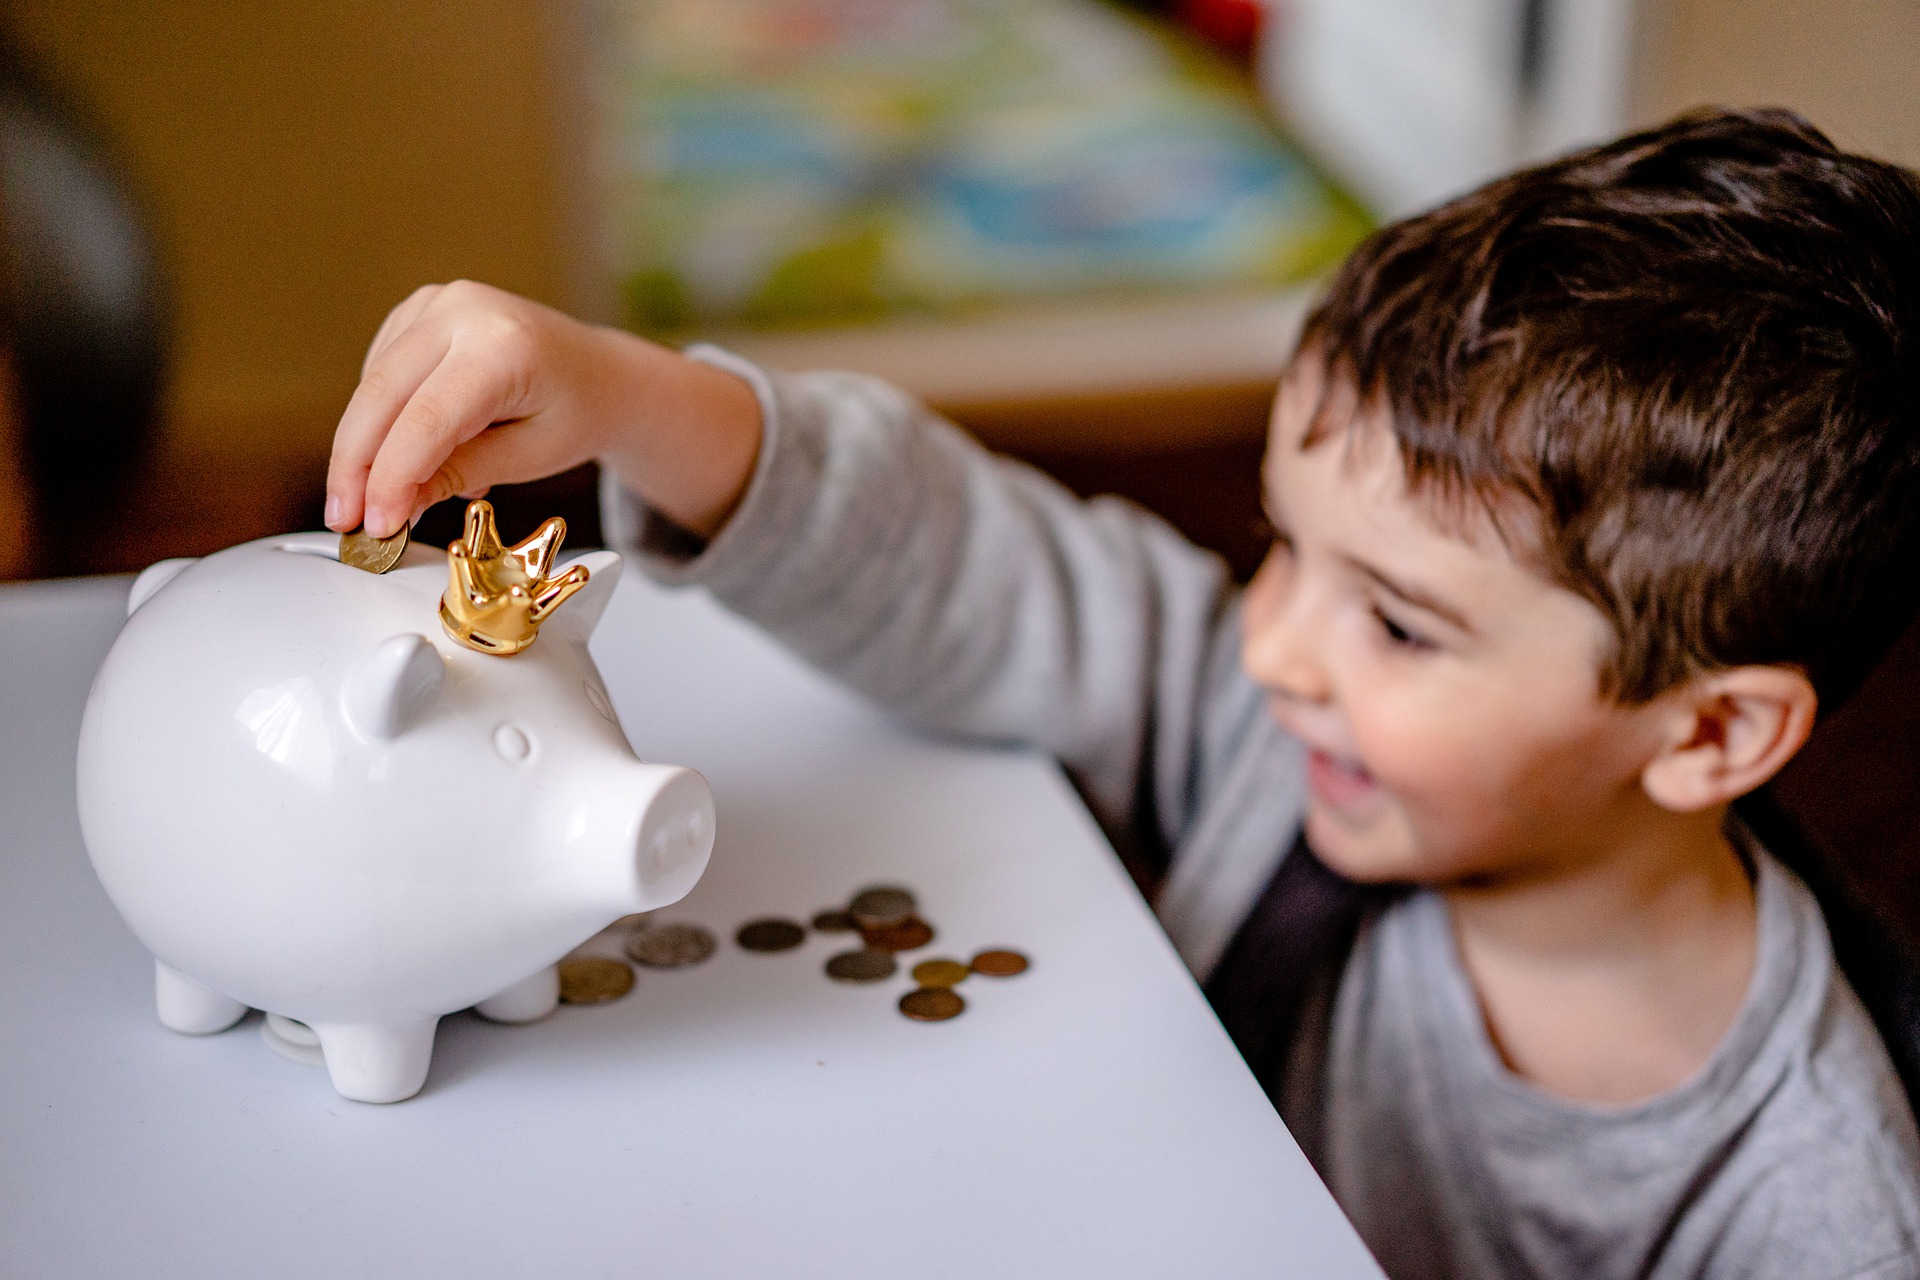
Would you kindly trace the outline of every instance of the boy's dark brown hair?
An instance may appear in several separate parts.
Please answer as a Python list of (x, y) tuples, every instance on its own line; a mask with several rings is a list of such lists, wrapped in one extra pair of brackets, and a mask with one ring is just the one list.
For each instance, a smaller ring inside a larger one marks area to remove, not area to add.
[(1348, 259), (1305, 326), (1300, 348), (1387, 412), (1411, 485), (1454, 510), (1476, 502), (1508, 531), (1516, 498), (1538, 515), (1538, 537), (1514, 538), (1548, 575), (1593, 602), (1612, 622), (1618, 645), (1602, 671), (1602, 691), (1627, 703), (1646, 701), (1700, 670), (1755, 663), (1802, 667), (1828, 710), (1856, 686), (1920, 605), (1920, 182), (1905, 169), (1843, 152), (1794, 113), (1704, 112), (1501, 179), (1425, 214), (1380, 229)]

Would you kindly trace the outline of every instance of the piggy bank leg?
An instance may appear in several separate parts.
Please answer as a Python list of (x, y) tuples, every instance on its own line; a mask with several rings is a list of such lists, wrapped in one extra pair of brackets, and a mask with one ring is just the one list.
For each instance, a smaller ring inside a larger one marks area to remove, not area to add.
[(218, 993), (160, 961), (155, 960), (155, 984), (157, 1013), (162, 1024), (177, 1032), (198, 1035), (217, 1033), (234, 1025), (248, 1012), (248, 1005)]
[(318, 1035), (328, 1072), (337, 1092), (348, 1099), (373, 1103), (397, 1102), (411, 1097), (423, 1087), (429, 1068), (438, 1018), (408, 1022), (380, 1024), (312, 1024), (312, 1030)]
[(559, 998), (559, 981), (557, 967), (549, 966), (475, 1006), (475, 1012), (490, 1020), (505, 1023), (528, 1023), (542, 1019), (555, 1012)]

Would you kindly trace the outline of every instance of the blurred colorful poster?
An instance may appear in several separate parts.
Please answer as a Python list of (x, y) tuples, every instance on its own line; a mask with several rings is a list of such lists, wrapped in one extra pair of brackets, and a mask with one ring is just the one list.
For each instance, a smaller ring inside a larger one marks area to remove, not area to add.
[(1299, 157), (1231, 72), (1179, 37), (1094, 0), (619, 0), (612, 10), (609, 84), (620, 257), (629, 324), (664, 335), (710, 325), (780, 326), (868, 321), (899, 314), (948, 314), (1006, 303), (1283, 284), (1308, 277), (1336, 261), (1367, 228), (1363, 214)]

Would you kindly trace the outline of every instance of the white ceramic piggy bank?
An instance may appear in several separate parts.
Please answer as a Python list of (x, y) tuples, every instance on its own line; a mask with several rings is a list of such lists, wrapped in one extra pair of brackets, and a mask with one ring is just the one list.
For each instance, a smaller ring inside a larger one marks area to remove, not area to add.
[(577, 559), (591, 574), (524, 652), (506, 658), (461, 647), (440, 622), (449, 558), (417, 546), (383, 576), (340, 563), (335, 535), (269, 537), (195, 561), (162, 561), (135, 580), (126, 625), (98, 674), (85, 712), (78, 759), (78, 809), (88, 852), (108, 895), (155, 958), (159, 1020), (177, 1031), (200, 1034), (229, 1028), (253, 1006), (314, 1041), (340, 1094), (366, 1102), (400, 1101), (422, 1088), (440, 1016), (470, 1006), (499, 1021), (529, 1021), (551, 1012), (557, 999), (556, 959), (619, 916), (676, 902), (704, 872), (715, 831), (710, 791), (697, 772), (638, 761), (621, 731), (586, 643), (619, 579), (620, 557), (604, 550)]

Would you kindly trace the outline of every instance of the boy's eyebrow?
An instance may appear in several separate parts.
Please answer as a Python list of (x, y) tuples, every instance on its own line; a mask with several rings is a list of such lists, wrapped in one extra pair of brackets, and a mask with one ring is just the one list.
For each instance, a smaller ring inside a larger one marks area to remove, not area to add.
[(1375, 566), (1348, 555), (1342, 555), (1343, 559), (1386, 591), (1413, 606), (1438, 617), (1464, 633), (1472, 636), (1476, 630), (1459, 611), (1424, 590), (1394, 578)]

